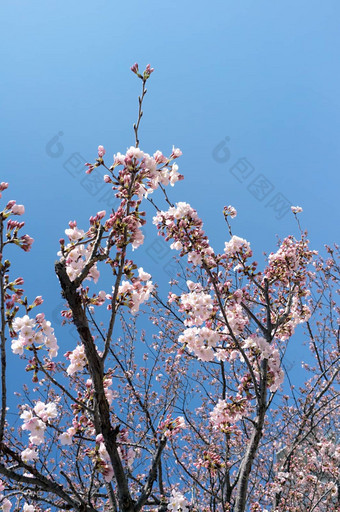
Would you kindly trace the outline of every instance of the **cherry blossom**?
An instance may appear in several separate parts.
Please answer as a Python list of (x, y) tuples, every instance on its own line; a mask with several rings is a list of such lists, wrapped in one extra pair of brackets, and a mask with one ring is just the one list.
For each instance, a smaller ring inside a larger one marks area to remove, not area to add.
[(188, 502), (184, 496), (179, 492), (175, 490), (172, 490), (172, 495), (169, 502), (168, 507), (167, 507), (169, 511), (174, 512), (189, 512), (189, 506)]
[(291, 211), (295, 214), (300, 213), (304, 210), (299, 206), (291, 206)]
[(85, 366), (87, 363), (84, 346), (82, 345), (78, 345), (72, 352), (68, 352), (68, 353), (64, 355), (69, 359), (70, 363), (70, 364), (67, 369), (67, 374), (71, 376), (75, 374), (77, 372), (82, 371)]
[[(11, 347), (14, 354), (23, 354), (25, 348), (29, 348), (35, 345), (45, 346), (48, 351), (50, 359), (57, 356), (58, 350), (57, 340), (54, 334), (54, 330), (51, 326), (51, 323), (45, 319), (44, 314), (38, 314), (35, 319), (29, 318), (28, 314), (21, 317), (16, 317), (12, 324), (13, 331), (20, 334), (17, 339), (13, 339)], [(39, 299), (37, 303), (41, 303), (41, 299)]]

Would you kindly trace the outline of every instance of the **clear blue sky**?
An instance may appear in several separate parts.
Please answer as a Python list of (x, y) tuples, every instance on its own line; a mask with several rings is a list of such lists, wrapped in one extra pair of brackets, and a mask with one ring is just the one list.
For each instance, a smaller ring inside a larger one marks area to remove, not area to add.
[[(58, 243), (70, 219), (77, 219), (81, 228), (87, 226), (87, 217), (108, 206), (97, 199), (101, 196), (84, 180), (76, 159), (94, 161), (98, 144), (104, 144), (108, 157), (134, 143), (132, 125), (136, 118), (139, 83), (128, 68), (136, 61), (142, 66), (150, 62), (156, 69), (149, 83), (141, 134), (141, 147), (149, 153), (159, 149), (168, 154), (174, 144), (184, 151), (179, 163), (186, 180), (172, 190), (172, 200), (190, 202), (201, 214), (215, 250), (221, 249), (228, 237), (221, 212), (225, 204), (233, 204), (240, 213), (234, 223), (235, 233), (248, 239), (257, 252), (275, 250), (276, 234), (298, 233), (291, 213), (284, 214), (284, 203), (303, 206), (302, 224), (309, 230), (313, 247), (318, 249), (338, 238), (340, 87), (340, 4), (338, 0), (214, 1), (88, 1), (83, 2), (3, 0), (1, 4), (1, 60), (2, 64), (1, 95), (1, 180), (10, 182), (10, 191), (6, 196), (26, 205), (27, 232), (37, 240), (30, 254), (16, 254), (16, 263), (21, 266), (30, 298), (42, 294), (46, 300), (44, 309), (48, 318), (60, 303), (58, 284), (53, 272)], [(145, 269), (159, 276), (171, 255), (164, 247), (155, 245), (155, 233), (150, 226), (146, 232), (146, 253), (139, 260)], [(76, 167), (73, 177), (70, 171), (72, 162)], [(57, 135), (60, 146), (51, 143)], [(225, 140), (224, 150), (217, 151)]]

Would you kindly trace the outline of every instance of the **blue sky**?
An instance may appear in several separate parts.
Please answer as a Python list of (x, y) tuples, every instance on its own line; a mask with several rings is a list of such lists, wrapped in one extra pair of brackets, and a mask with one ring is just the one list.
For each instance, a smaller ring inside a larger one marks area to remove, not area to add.
[[(173, 144), (184, 151), (178, 165), (186, 178), (171, 191), (173, 201), (188, 201), (200, 212), (214, 249), (221, 250), (228, 237), (222, 214), (223, 205), (233, 204), (239, 213), (233, 224), (235, 233), (249, 240), (257, 254), (275, 249), (276, 235), (298, 234), (293, 215), (285, 212), (289, 204), (303, 206), (302, 225), (309, 230), (313, 248), (320, 249), (338, 238), (339, 147), (340, 103), (339, 97), (340, 7), (338, 0), (262, 1), (137, 1), (115, 2), (108, 0), (75, 2), (4, 0), (1, 6), (1, 58), (3, 71), (1, 83), (1, 180), (11, 183), (5, 199), (15, 199), (26, 206), (27, 231), (36, 241), (30, 254), (15, 254), (18, 273), (25, 277), (27, 293), (32, 297), (44, 295), (46, 317), (51, 316), (60, 302), (58, 284), (53, 272), (58, 244), (70, 219), (76, 219), (81, 227), (86, 227), (89, 216), (107, 207), (81, 170), (83, 161), (94, 161), (98, 144), (106, 146), (108, 164), (112, 154), (124, 150), (134, 142), (132, 125), (136, 118), (139, 82), (129, 69), (136, 60), (142, 67), (149, 62), (156, 69), (149, 83), (140, 135), (142, 149), (150, 153), (158, 149), (169, 154)], [(163, 246), (157, 245), (155, 230), (150, 225), (146, 230), (145, 250), (138, 262), (160, 279), (172, 254)]]

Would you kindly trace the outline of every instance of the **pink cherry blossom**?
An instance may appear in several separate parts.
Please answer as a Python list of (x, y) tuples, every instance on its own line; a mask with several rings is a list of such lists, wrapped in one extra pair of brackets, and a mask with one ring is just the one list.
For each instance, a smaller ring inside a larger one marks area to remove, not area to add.
[(21, 236), (19, 239), (19, 244), (22, 249), (26, 252), (30, 251), (32, 245), (34, 241), (34, 239), (29, 236), (28, 234)]
[(23, 215), (25, 213), (25, 209), (24, 205), (20, 205), (16, 204), (12, 206), (11, 211), (14, 215)]
[(36, 460), (38, 458), (38, 454), (36, 448), (34, 447), (30, 448), (27, 448), (21, 452), (21, 457), (24, 462), (28, 462)]
[(35, 512), (36, 509), (35, 508), (33, 505), (28, 505), (30, 504), (25, 503), (23, 508), (23, 512)]
[(71, 352), (67, 353), (67, 357), (70, 361), (70, 364), (67, 369), (67, 374), (72, 376), (75, 373), (83, 370), (83, 369), (87, 363), (84, 346), (83, 345), (79, 345)]
[(139, 278), (142, 281), (147, 281), (151, 279), (151, 275), (148, 273), (144, 271), (142, 267), (141, 266), (138, 270)]
[(170, 512), (189, 512), (189, 504), (185, 497), (179, 492), (175, 490), (172, 490), (172, 494), (169, 503), (167, 507)]
[(237, 211), (233, 206), (229, 205), (230, 206), (225, 206), (223, 211), (225, 216), (230, 216), (231, 218), (235, 218), (237, 215)]
[(134, 63), (136, 64), (132, 65), (130, 69), (135, 73), (138, 73), (138, 63)]
[(173, 437), (182, 430), (186, 428), (185, 420), (182, 416), (178, 417), (173, 420), (172, 420), (170, 415), (167, 415), (166, 419), (159, 424), (158, 429), (159, 431), (163, 433), (165, 437), (169, 438), (169, 439)]
[(2, 509), (3, 512), (9, 512), (12, 506), (11, 502), (6, 498), (4, 498), (1, 503)]
[(247, 254), (251, 253), (250, 244), (246, 240), (234, 235), (233, 235), (230, 241), (225, 243), (225, 247), (224, 251), (227, 256), (231, 257), (235, 256), (237, 252), (243, 251)]
[(98, 157), (101, 158), (104, 156), (106, 152), (103, 146), (101, 145), (99, 145), (98, 148)]
[(172, 150), (171, 157), (173, 158), (177, 158), (181, 156), (182, 155), (182, 151), (178, 148), (174, 148), (176, 147), (174, 145)]
[(60, 434), (58, 438), (61, 444), (61, 445), (68, 446), (72, 445), (73, 443), (73, 436), (75, 435), (76, 431), (77, 430), (73, 427), (70, 427), (67, 431), (61, 434)]

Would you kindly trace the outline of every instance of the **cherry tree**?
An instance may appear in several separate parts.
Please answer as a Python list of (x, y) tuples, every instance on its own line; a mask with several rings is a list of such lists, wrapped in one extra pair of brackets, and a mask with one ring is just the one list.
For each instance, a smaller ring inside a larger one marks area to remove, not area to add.
[[(61, 243), (55, 268), (65, 305), (61, 313), (66, 334), (71, 323), (77, 329), (78, 343), (62, 354), (52, 324), (41, 310), (42, 296), (30, 300), (24, 295), (23, 282), (7, 258), (7, 246), (16, 245), (28, 252), (34, 240), (27, 234), (22, 235), (24, 206), (11, 199), (1, 207), (0, 228), (1, 343), (0, 502), (3, 511), (23, 510), (29, 512), (62, 510), (128, 512), (270, 512), (335, 512), (339, 506), (339, 303), (337, 298), (340, 266), (338, 247), (327, 247), (325, 260), (312, 250), (298, 219), (301, 207), (291, 207), (297, 222), (298, 239), (289, 235), (271, 252), (261, 270), (253, 257), (250, 242), (232, 233), (232, 221), (237, 211), (230, 205), (223, 210), (228, 236), (222, 252), (214, 252), (197, 211), (185, 202), (173, 203), (169, 189), (182, 179), (177, 162), (182, 152), (174, 147), (168, 157), (158, 150), (152, 156), (139, 149), (139, 129), (147, 83), (153, 71), (149, 64), (142, 73), (136, 64), (131, 68), (142, 84), (135, 132), (135, 145), (122, 154), (115, 154), (112, 165), (106, 163), (104, 146), (99, 146), (96, 163), (86, 163), (86, 173), (102, 172), (103, 179), (119, 202), (116, 210), (96, 212), (85, 228), (71, 220)], [(164, 293), (152, 280), (151, 268), (142, 268), (137, 261), (143, 246), (146, 202), (154, 211), (153, 224), (183, 264)], [(9, 352), (26, 363), (27, 384), (12, 397), (7, 393)], [(304, 341), (304, 360), (298, 370), (286, 368), (288, 346)], [(9, 184), (1, 182), (0, 191), (5, 196)]]

